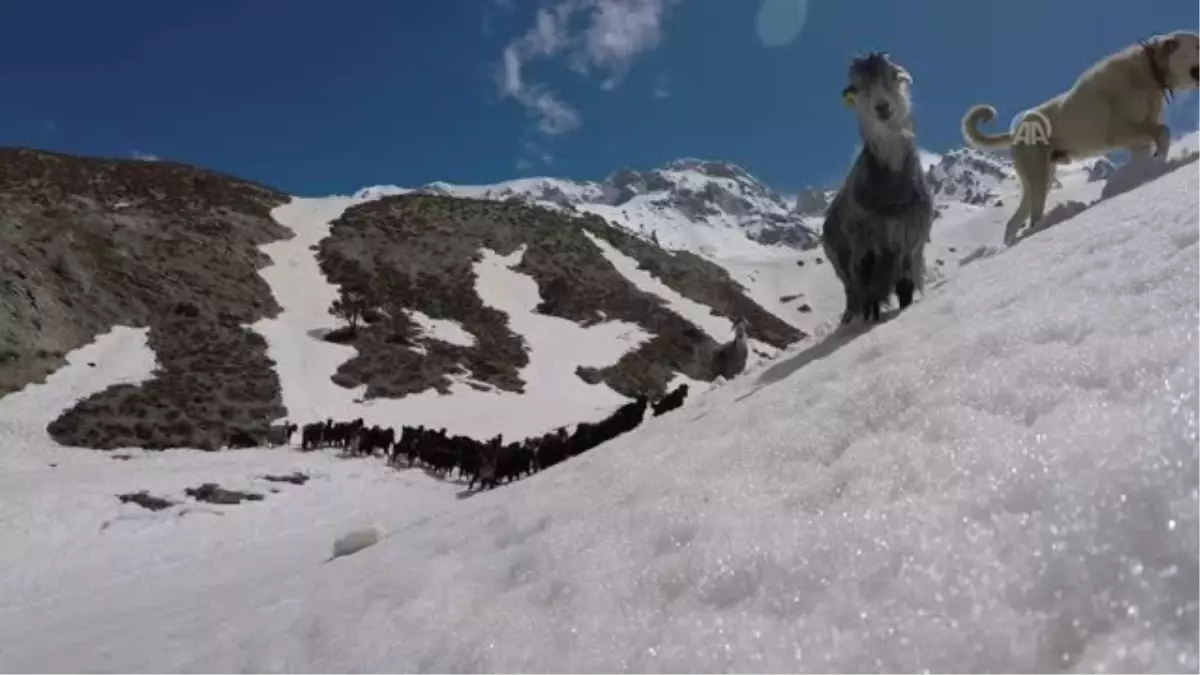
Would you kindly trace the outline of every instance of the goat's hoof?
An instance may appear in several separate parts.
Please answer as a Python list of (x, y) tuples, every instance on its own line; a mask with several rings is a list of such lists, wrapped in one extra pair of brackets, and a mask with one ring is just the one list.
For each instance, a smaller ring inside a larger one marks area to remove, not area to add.
[(905, 279), (897, 283), (896, 288), (896, 292), (899, 308), (904, 309), (911, 305), (915, 294), (915, 283), (910, 280)]

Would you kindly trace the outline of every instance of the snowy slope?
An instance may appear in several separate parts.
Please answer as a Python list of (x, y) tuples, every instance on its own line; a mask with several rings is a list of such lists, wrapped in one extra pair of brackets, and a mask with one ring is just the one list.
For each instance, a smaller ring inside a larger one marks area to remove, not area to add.
[[(20, 570), (0, 584), (0, 669), (8, 671), (815, 671), (1197, 671), (1198, 605), (1197, 398), (1200, 394), (1196, 164), (1092, 209), (1019, 245), (969, 264), (905, 313), (862, 336), (836, 336), (793, 353), (601, 448), (527, 480), (460, 502), (408, 473), (386, 474), (368, 461), (328, 469), (329, 489), (294, 488), (216, 517), (160, 512), (102, 528), (119, 508), (101, 492), (140, 487), (168, 489), (218, 473), (249, 474), (260, 453), (203, 456), (175, 451), (96, 474), (67, 464), (2, 476), (7, 570)], [(335, 523), (365, 520), (364, 501), (391, 519), (389, 539), (353, 556), (324, 564)], [(10, 515), (15, 502), (57, 514), (31, 528)], [(0, 403), (11, 421), (22, 413), (10, 397)], [(275, 452), (290, 463), (329, 461)]]

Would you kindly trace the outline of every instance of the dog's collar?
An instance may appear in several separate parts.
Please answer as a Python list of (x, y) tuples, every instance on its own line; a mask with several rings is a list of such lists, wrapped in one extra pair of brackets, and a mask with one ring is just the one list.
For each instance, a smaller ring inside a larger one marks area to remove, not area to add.
[(1167, 73), (1162, 67), (1158, 60), (1155, 47), (1149, 41), (1143, 40), (1139, 42), (1147, 59), (1151, 75), (1155, 82), (1162, 90), (1166, 99), (1171, 102), (1173, 96), (1173, 90), (1167, 81)]

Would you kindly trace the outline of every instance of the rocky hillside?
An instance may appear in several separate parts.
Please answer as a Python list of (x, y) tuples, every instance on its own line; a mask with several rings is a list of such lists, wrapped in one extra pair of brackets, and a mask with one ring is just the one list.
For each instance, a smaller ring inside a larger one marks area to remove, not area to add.
[[(79, 402), (48, 425), (51, 436), (66, 445), (101, 448), (223, 447), (234, 436), (261, 436), (272, 421), (286, 416), (278, 375), (264, 338), (249, 326), (281, 312), (271, 289), (258, 272), (270, 262), (258, 247), (293, 235), (271, 218), (271, 210), (290, 198), (267, 187), (179, 164), (90, 158), (16, 149), (0, 152), (0, 396), (39, 381), (64, 363), (63, 355), (117, 325), (145, 327), (159, 366), (148, 382), (112, 386)], [(660, 394), (676, 373), (711, 381), (714, 337), (623, 276), (594, 242), (605, 241), (679, 294), (712, 308), (713, 315), (747, 318), (753, 338), (782, 349), (805, 335), (754, 303), (721, 267), (687, 251), (669, 253), (650, 241), (579, 210), (529, 205), (518, 199), (472, 199), (425, 194), (408, 194), (361, 201), (345, 211), (312, 252), (328, 281), (371, 299), (366, 325), (345, 338), (358, 352), (328, 377), (343, 387), (366, 385), (366, 397), (401, 397), (429, 390), (447, 391), (453, 376), (497, 391), (522, 392), (521, 369), (530, 361), (526, 339), (509, 328), (507, 314), (484, 304), (475, 288), (474, 265), (485, 248), (504, 254), (525, 250), (518, 271), (535, 279), (543, 300), (538, 312), (587, 325), (615, 319), (637, 324), (652, 336), (608, 367), (586, 375), (626, 395)], [(470, 346), (427, 340), (406, 310), (457, 322), (474, 337)], [(296, 340), (318, 339), (297, 331)]]
[(214, 447), (234, 429), (261, 427), (282, 413), (278, 383), (262, 337), (243, 326), (279, 311), (257, 269), (267, 262), (256, 246), (290, 235), (269, 217), (270, 209), (288, 198), (269, 188), (180, 164), (86, 158), (22, 149), (0, 149), (0, 396), (37, 381), (65, 363), (62, 356), (115, 325), (146, 326), (160, 364), (154, 378), (140, 386), (120, 385), (88, 398), (54, 422), (48, 431), (61, 443), (96, 447), (197, 445)]
[(1009, 162), (999, 154), (981, 151), (971, 148), (959, 148), (942, 155), (938, 161), (926, 170), (926, 179), (937, 201), (944, 202), (959, 202), (975, 206), (990, 206), (1000, 195), (999, 186), (1015, 181), (1015, 174)]
[[(670, 253), (592, 215), (571, 215), (513, 200), (466, 199), (427, 194), (409, 194), (382, 198), (351, 207), (333, 224), (330, 236), (320, 243), (318, 255), (325, 276), (346, 291), (368, 295), (375, 320), (357, 331), (350, 341), (359, 353), (340, 368), (334, 380), (346, 387), (367, 385), (366, 397), (400, 397), (432, 388), (447, 392), (453, 375), (466, 374), (471, 381), (503, 391), (521, 392), (524, 386), (519, 371), (529, 362), (523, 338), (510, 330), (504, 313), (484, 305), (476, 291), (473, 267), (484, 247), (505, 256), (523, 248), (524, 254), (515, 271), (533, 277), (543, 300), (537, 311), (585, 325), (608, 320), (621, 320), (640, 325), (654, 337), (599, 373), (599, 379), (624, 395), (660, 395), (676, 372), (701, 380), (713, 380), (712, 353), (718, 345), (702, 330), (666, 307), (660, 298), (640, 290), (608, 262), (589, 234), (610, 244), (681, 295), (711, 307), (716, 315), (747, 318), (751, 337), (782, 349), (804, 335), (749, 299), (723, 269), (689, 252)], [(432, 318), (455, 321), (476, 338), (469, 346), (432, 341), (416, 344), (417, 328), (406, 310), (414, 310)]]

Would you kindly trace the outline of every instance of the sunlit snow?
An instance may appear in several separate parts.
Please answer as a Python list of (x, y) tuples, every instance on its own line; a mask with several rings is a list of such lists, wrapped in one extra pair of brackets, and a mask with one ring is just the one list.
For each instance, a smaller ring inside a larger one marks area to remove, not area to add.
[[(54, 410), (108, 382), (75, 383), (89, 370), (115, 381), (145, 378), (154, 361), (138, 331), (119, 331), (73, 354), (68, 370), (0, 401), (0, 527), (0, 669), (7, 671), (231, 671), (378, 672), (439, 671), (1195, 672), (1200, 667), (1197, 418), (1200, 287), (1199, 169), (1194, 163), (1007, 249), (992, 251), (947, 275), (906, 312), (864, 334), (837, 333), (789, 352), (604, 446), (528, 479), (459, 501), (458, 486), (380, 463), (288, 450), (133, 452), (129, 461), (113, 461), (104, 453), (56, 448), (41, 431)], [(353, 394), (327, 381), (346, 351), (315, 339), (286, 346), (281, 337), (326, 326), (328, 293), (305, 266), (337, 203), (297, 200), (275, 214), (298, 235), (267, 250), (276, 266), (264, 271), (285, 313), (256, 327), (268, 336), (292, 417), (301, 420), (356, 411)], [(182, 499), (183, 488), (207, 481), (268, 491), (261, 474), (303, 469), (316, 477), (306, 486), (281, 486), (260, 502), (204, 509)], [(534, 297), (507, 260), (487, 252), (477, 273), (495, 275), (511, 319), (528, 341), (551, 329), (526, 312)], [(372, 522), (389, 532), (383, 542), (327, 563), (335, 539)], [(182, 503), (155, 513), (118, 503), (113, 494), (142, 489)], [(827, 264), (800, 268), (813, 279), (833, 276)]]

